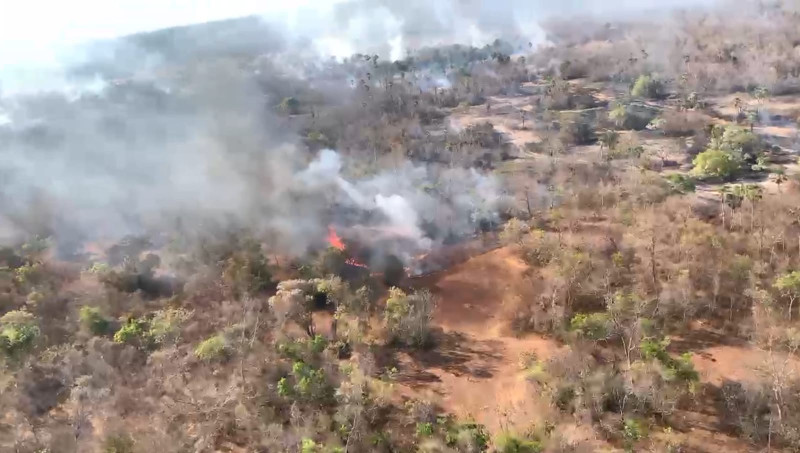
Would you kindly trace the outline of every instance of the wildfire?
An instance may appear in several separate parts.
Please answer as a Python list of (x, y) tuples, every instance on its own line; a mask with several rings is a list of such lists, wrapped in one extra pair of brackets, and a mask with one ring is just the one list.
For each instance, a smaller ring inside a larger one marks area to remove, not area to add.
[(328, 232), (327, 239), (330, 245), (335, 248), (342, 251), (346, 248), (342, 240), (338, 235), (333, 226), (328, 226)]
[[(329, 245), (341, 251), (345, 251), (346, 247), (343, 241), (339, 236), (333, 226), (328, 226), (328, 233), (327, 238)], [(365, 264), (352, 257), (347, 258), (345, 262), (349, 265), (363, 268), (367, 268), (369, 267)]]
[(347, 264), (358, 267), (364, 268), (368, 268), (369, 267), (365, 264), (353, 258), (348, 258), (346, 261)]

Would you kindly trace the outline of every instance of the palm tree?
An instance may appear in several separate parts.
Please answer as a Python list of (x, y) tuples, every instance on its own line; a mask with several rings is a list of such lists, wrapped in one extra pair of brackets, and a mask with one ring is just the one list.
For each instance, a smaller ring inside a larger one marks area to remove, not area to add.
[(779, 191), (780, 192), (781, 185), (787, 181), (788, 181), (788, 177), (782, 171), (776, 174), (776, 184), (778, 185)]
[(733, 191), (730, 185), (726, 185), (722, 186), (719, 191), (720, 195), (720, 199), (721, 217), (723, 229), (727, 228), (726, 227), (726, 205), (728, 202), (729, 198), (733, 196)]
[(754, 220), (754, 211), (756, 202), (762, 198), (763, 192), (761, 186), (754, 184), (743, 184), (743, 183), (733, 187), (728, 203), (733, 208), (738, 208), (741, 204), (742, 200), (747, 200), (750, 204), (751, 210), (750, 229), (753, 230)]
[(599, 136), (601, 159), (603, 149), (606, 148), (610, 151), (616, 148), (619, 142), (620, 137), (619, 133), (613, 130), (606, 130)]
[(761, 200), (763, 196), (763, 189), (761, 185), (755, 184), (747, 184), (744, 189), (743, 197), (747, 199), (750, 204), (751, 209), (750, 230), (752, 231), (754, 227), (755, 210), (755, 206), (757, 202)]

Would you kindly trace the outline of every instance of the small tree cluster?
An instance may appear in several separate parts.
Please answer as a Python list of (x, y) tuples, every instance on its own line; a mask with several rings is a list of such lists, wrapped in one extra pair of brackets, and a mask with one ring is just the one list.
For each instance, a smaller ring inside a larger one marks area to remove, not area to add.
[(431, 323), (436, 303), (435, 297), (427, 290), (420, 290), (408, 295), (401, 289), (394, 287), (390, 289), (384, 313), (384, 320), (391, 340), (413, 347), (423, 347), (429, 344), (431, 340)]

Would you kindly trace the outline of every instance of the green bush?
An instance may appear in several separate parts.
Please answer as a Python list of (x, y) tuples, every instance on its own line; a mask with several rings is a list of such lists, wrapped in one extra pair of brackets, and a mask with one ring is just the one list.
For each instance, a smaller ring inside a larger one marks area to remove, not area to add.
[(43, 272), (41, 264), (37, 263), (29, 263), (15, 269), (15, 280), (22, 285), (35, 285), (43, 280)]
[(609, 117), (617, 128), (629, 130), (643, 130), (647, 128), (656, 117), (658, 113), (656, 109), (646, 106), (617, 102), (609, 112)]
[(431, 329), (430, 325), (436, 302), (432, 294), (427, 290), (420, 290), (408, 295), (399, 288), (394, 287), (390, 289), (384, 313), (384, 320), (392, 340), (414, 347), (423, 347), (429, 344), (431, 337)]
[(505, 433), (497, 438), (495, 443), (497, 448), (497, 453), (541, 453), (544, 449), (542, 443), (537, 440), (522, 439), (508, 433)]
[[(329, 398), (332, 394), (332, 388), (328, 382), (325, 373), (322, 369), (315, 368), (304, 362), (299, 360), (293, 363), (291, 374), (291, 380), (287, 377), (281, 378), (277, 384), (277, 390), (278, 394), (284, 397), (296, 398), (308, 402), (320, 402)], [(295, 385), (290, 385), (292, 380)]]
[(570, 320), (570, 329), (582, 337), (593, 340), (599, 340), (607, 338), (609, 334), (609, 319), (607, 313), (594, 313), (590, 314), (578, 313)]
[(284, 357), (296, 361), (307, 361), (312, 360), (324, 351), (328, 346), (329, 342), (324, 336), (317, 334), (313, 338), (303, 339), (293, 339), (279, 341), (276, 346), (277, 352)]
[(322, 400), (329, 396), (330, 390), (324, 371), (321, 369), (314, 368), (302, 362), (295, 362), (292, 369), (292, 373), (295, 378), (296, 383), (294, 389), (297, 395), (305, 400), (314, 401)]
[(283, 113), (291, 115), (295, 115), (300, 113), (300, 102), (296, 98), (292, 97), (287, 97), (282, 100), (278, 106), (278, 109)]
[(678, 173), (674, 173), (669, 175), (665, 178), (669, 183), (671, 187), (673, 192), (678, 193), (685, 193), (694, 192), (696, 189), (695, 179), (690, 176)]
[(147, 335), (152, 342), (159, 345), (174, 342), (178, 339), (180, 333), (180, 329), (183, 323), (190, 317), (190, 313), (183, 309), (164, 309), (154, 313), (149, 325), (149, 329)]
[(484, 425), (473, 423), (454, 423), (451, 418), (447, 417), (442, 424), (445, 424), (445, 441), (448, 446), (455, 447), (458, 451), (485, 452), (488, 448), (490, 437)]
[(731, 179), (740, 170), (741, 162), (737, 156), (730, 152), (716, 149), (709, 149), (699, 154), (694, 158), (693, 163), (694, 167), (693, 172), (699, 176), (719, 178), (725, 180)]
[(109, 333), (111, 326), (109, 320), (103, 317), (98, 307), (87, 306), (82, 306), (79, 312), (79, 317), (82, 327), (92, 334), (94, 335), (101, 336)]
[(664, 367), (667, 380), (672, 381), (676, 381), (690, 384), (699, 381), (699, 375), (691, 361), (691, 353), (685, 353), (676, 358), (672, 357), (666, 350), (670, 342), (667, 338), (658, 341), (648, 338), (640, 341), (640, 350), (644, 360), (656, 360)]
[(137, 346), (146, 346), (148, 342), (147, 334), (148, 324), (145, 320), (130, 317), (114, 335), (114, 342), (122, 344), (131, 344)]
[(622, 433), (625, 445), (627, 451), (633, 451), (633, 444), (647, 436), (646, 428), (640, 421), (628, 418), (624, 420), (622, 428)]
[(123, 434), (107, 436), (103, 443), (102, 448), (102, 453), (134, 453), (134, 441), (129, 435)]
[(632, 88), (631, 95), (637, 97), (644, 97), (654, 99), (660, 99), (664, 97), (665, 93), (665, 86), (661, 81), (649, 75), (641, 75), (635, 82)]
[(34, 315), (22, 310), (13, 310), (0, 317), (0, 348), (6, 356), (15, 356), (32, 348), (36, 339), (40, 334), (37, 320)]
[(428, 437), (432, 436), (434, 431), (432, 423), (428, 422), (418, 422), (416, 426), (416, 435), (419, 437)]
[(755, 155), (759, 149), (761, 144), (759, 137), (748, 129), (732, 125), (723, 127), (718, 125), (712, 130), (712, 148), (714, 148), (737, 153), (741, 156), (748, 155)]
[(225, 358), (228, 352), (228, 346), (224, 335), (220, 334), (215, 335), (210, 337), (203, 341), (195, 348), (194, 353), (198, 359), (208, 362), (218, 360)]
[(313, 439), (307, 438), (303, 438), (301, 442), (301, 450), (300, 448), (301, 453), (319, 453), (323, 451), (320, 445), (316, 443)]

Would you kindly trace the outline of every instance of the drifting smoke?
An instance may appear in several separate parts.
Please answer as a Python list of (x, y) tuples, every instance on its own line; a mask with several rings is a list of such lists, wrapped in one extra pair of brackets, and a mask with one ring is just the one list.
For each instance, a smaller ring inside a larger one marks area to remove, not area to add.
[[(349, 52), (379, 53), (384, 58), (401, 58), (410, 47), (451, 42), (478, 44), (500, 37), (526, 43), (541, 36), (535, 20), (561, 12), (561, 7), (546, 9), (518, 0), (494, 2), (462, 1), (435, 2), (354, 0), (333, 5), (335, 22), (329, 23), (329, 9), (303, 10), (302, 20), (267, 26), (262, 20), (249, 18), (144, 34), (86, 46), (78, 60), (63, 71), (71, 83), (82, 82), (82, 89), (68, 93), (59, 91), (14, 95), (6, 88), (0, 107), (0, 242), (13, 242), (31, 235), (52, 236), (67, 249), (91, 240), (118, 239), (129, 234), (153, 235), (167, 230), (189, 236), (236, 227), (274, 235), (287, 253), (302, 254), (324, 235), (331, 221), (368, 234), (389, 231), (411, 243), (400, 256), (424, 251), (496, 221), (498, 208), (503, 202), (496, 180), (475, 170), (404, 164), (397, 168), (361, 178), (345, 178), (341, 155), (326, 149), (312, 160), (296, 141), (297, 132), (287, 120), (272, 114), (273, 107), (295, 86), (311, 83), (326, 101), (349, 95), (349, 74), (337, 73), (316, 56)], [(435, 86), (449, 86), (447, 78), (435, 79)]]
[(412, 243), (402, 256), (427, 249), (450, 236), (468, 234), (481, 221), (493, 221), (500, 192), (495, 181), (475, 171), (456, 169), (440, 170), (408, 164), (394, 170), (351, 181), (343, 178), (341, 157), (332, 150), (324, 150), (308, 164), (305, 151), (295, 144), (295, 132), (283, 119), (270, 113), (275, 101), (266, 97), (256, 80), (225, 60), (196, 66), (180, 79), (110, 85), (98, 93), (85, 93), (75, 99), (54, 93), (8, 99), (3, 105), (10, 122), (0, 126), (0, 176), (0, 240), (10, 242), (31, 234), (54, 237), (63, 248), (76, 248), (86, 240), (115, 240), (129, 234), (152, 235), (176, 230), (189, 237), (232, 228), (245, 228), (276, 237), (287, 253), (301, 255), (322, 238), (331, 219), (342, 225), (392, 230)]
[[(464, 237), (474, 232), (483, 225), (496, 223), (498, 219), (498, 210), (506, 200), (502, 197), (498, 181), (490, 175), (483, 174), (473, 169), (451, 168), (440, 169), (430, 166), (420, 166), (407, 163), (396, 169), (355, 181), (349, 181), (341, 176), (342, 164), (340, 155), (331, 150), (322, 150), (317, 158), (295, 177), (301, 186), (319, 196), (326, 196), (331, 204), (341, 207), (337, 222), (364, 231), (366, 236), (385, 235), (402, 240), (406, 245), (405, 250), (392, 250), (406, 259), (413, 254), (427, 251), (449, 239)], [(371, 214), (366, 221), (363, 217), (364, 213)], [(354, 216), (340, 214), (353, 211)]]

